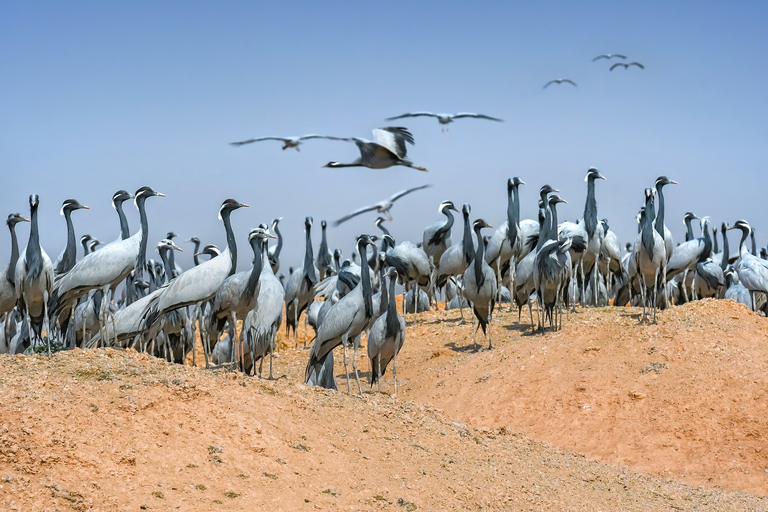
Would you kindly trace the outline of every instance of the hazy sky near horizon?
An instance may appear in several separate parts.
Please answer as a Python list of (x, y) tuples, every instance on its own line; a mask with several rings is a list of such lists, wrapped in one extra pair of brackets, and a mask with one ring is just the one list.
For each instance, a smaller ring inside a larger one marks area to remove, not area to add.
[[(678, 242), (684, 240), (682, 215), (690, 210), (717, 223), (745, 218), (755, 226), (759, 243), (764, 246), (768, 232), (763, 212), (768, 158), (767, 45), (768, 1), (535, 2), (269, 2), (168, 0), (161, 2), (3, 2), (0, 6), (0, 166), (5, 183), (0, 189), (0, 214), (29, 213), (28, 194), (39, 193), (41, 242), (52, 259), (65, 247), (65, 223), (58, 213), (63, 200), (73, 196), (92, 209), (73, 214), (77, 235), (89, 233), (106, 242), (118, 238), (118, 222), (109, 202), (114, 191), (149, 185), (168, 196), (149, 200), (150, 248), (171, 229), (185, 240), (194, 235), (223, 247), (226, 241), (216, 212), (228, 196), (252, 206), (232, 215), (242, 255), (249, 229), (281, 215), (285, 240), (282, 272), (302, 262), (304, 216), (311, 215), (316, 220), (315, 251), (319, 242), (319, 220), (332, 220), (409, 187), (431, 182), (433, 187), (402, 198), (393, 208), (390, 228), (397, 240), (420, 241), (423, 228), (442, 217), (436, 208), (445, 199), (472, 205), (472, 215), (497, 225), (506, 218), (506, 178), (517, 175), (528, 184), (521, 188), (522, 217), (535, 219), (537, 191), (545, 182), (555, 186), (569, 203), (559, 209), (560, 220), (575, 220), (583, 214), (586, 170), (595, 165), (608, 179), (597, 184), (598, 211), (623, 242), (633, 242), (644, 189), (663, 173), (681, 184), (666, 188), (667, 224)], [(392, 124), (407, 126), (417, 139), (408, 156), (429, 173), (398, 167), (383, 170), (321, 168), (328, 161), (350, 162), (359, 155), (353, 143), (309, 140), (297, 152), (271, 140), (236, 148), (227, 143), (259, 136), (295, 136), (310, 133), (371, 138), (371, 129)], [(415, 110), (480, 112), (506, 121), (457, 120), (445, 134), (435, 119), (422, 118), (388, 122), (384, 118)], [(330, 245), (350, 254), (357, 233), (377, 233), (372, 212), (328, 231)], [(614, 61), (591, 61), (601, 53), (621, 53), (647, 67), (607, 70)], [(0, 236), (0, 262), (8, 261), (8, 233)], [(542, 86), (554, 78), (570, 78), (579, 85)], [(191, 244), (183, 244), (182, 267), (191, 265)], [(133, 207), (128, 212), (132, 233), (139, 227)], [(22, 249), (29, 233), (25, 224), (18, 228)], [(459, 217), (452, 238), (461, 240)], [(240, 259), (240, 268), (248, 267), (250, 256)]]

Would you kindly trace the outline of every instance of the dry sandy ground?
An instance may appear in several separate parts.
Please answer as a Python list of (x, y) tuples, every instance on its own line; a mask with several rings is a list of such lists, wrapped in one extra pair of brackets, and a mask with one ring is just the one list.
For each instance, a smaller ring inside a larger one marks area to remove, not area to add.
[[(108, 350), (60, 353), (51, 358), (0, 355), (0, 510), (570, 510), (768, 510), (768, 462), (766, 394), (768, 376), (767, 320), (730, 301), (703, 301), (660, 313), (658, 325), (638, 326), (636, 310), (605, 308), (571, 313), (561, 332), (531, 335), (516, 323), (517, 314), (498, 313), (493, 324), (494, 350), (471, 351), (471, 325), (458, 323), (458, 311), (422, 313), (410, 327), (398, 365), (398, 398), (391, 398), (392, 380), (388, 371), (382, 394), (366, 392), (360, 397), (301, 386), (307, 351), (282, 344), (273, 381), (165, 363), (137, 353)], [(338, 356), (339, 388), (347, 389)], [(361, 352), (359, 365), (367, 378), (368, 365)]]

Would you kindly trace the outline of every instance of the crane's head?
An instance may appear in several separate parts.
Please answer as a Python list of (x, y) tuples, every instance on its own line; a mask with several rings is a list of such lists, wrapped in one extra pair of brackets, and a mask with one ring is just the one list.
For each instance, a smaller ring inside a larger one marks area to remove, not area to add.
[(709, 222), (709, 216), (705, 216), (701, 218), (700, 223), (701, 229), (704, 230), (708, 228)]
[(314, 222), (312, 217), (310, 216), (309, 216), (305, 218), (305, 229), (309, 230), (312, 227), (313, 223)]
[(753, 230), (747, 221), (742, 219), (743, 220), (737, 220), (732, 227), (729, 227), (728, 230), (735, 229), (740, 229), (745, 235), (750, 233)]
[(694, 219), (699, 219), (698, 215), (697, 217), (693, 212), (686, 212), (684, 216), (684, 224), (693, 220)]
[(324, 229), (327, 227), (327, 223), (326, 220), (321, 220), (321, 228)]
[(494, 227), (487, 223), (482, 219), (478, 219), (474, 221), (473, 226), (474, 231), (478, 231), (483, 228), (490, 228)]
[(216, 245), (212, 244), (209, 244), (204, 247), (202, 251), (195, 254), (198, 256), (203, 255), (207, 255), (213, 258), (219, 255), (220, 251)]
[(508, 180), (507, 186), (508, 188), (508, 192), (512, 192), (512, 190), (517, 186), (526, 184), (518, 177), (516, 176)]
[(323, 166), (323, 168), (331, 168), (340, 167), (343, 165), (336, 161), (331, 161)]
[(462, 213), (466, 218), (471, 212), (471, 205), (467, 204), (464, 204), (462, 207)]
[(169, 231), (166, 235), (166, 239), (171, 240), (176, 237), (178, 237), (178, 236), (175, 232), (171, 231)]
[(651, 188), (645, 188), (644, 191), (646, 201), (652, 201), (655, 196), (655, 189)]
[(385, 218), (381, 217), (377, 217), (377, 218), (375, 221), (375, 225), (378, 227), (380, 227), (381, 223), (385, 222), (386, 220)]
[(218, 218), (221, 220), (224, 213), (228, 214), (237, 209), (244, 207), (249, 207), (249, 205), (242, 203), (230, 198), (225, 200), (222, 204), (220, 208)]
[(366, 234), (362, 234), (357, 237), (357, 243), (358, 253), (359, 251), (362, 255), (366, 249), (367, 245), (375, 245), (374, 241), (371, 235)]
[(134, 202), (137, 203), (140, 198), (145, 199), (149, 197), (156, 196), (165, 197), (165, 194), (158, 192), (154, 191), (151, 187), (145, 186), (138, 189), (134, 195)]
[(567, 205), (567, 201), (563, 199), (558, 195), (554, 194), (549, 197), (548, 202), (550, 206), (553, 206), (559, 203), (566, 203)]
[(200, 244), (200, 241), (198, 237), (192, 237), (187, 241), (196, 244)]
[(81, 244), (86, 244), (92, 239), (91, 235), (87, 234), (81, 236), (80, 240)]
[(342, 255), (342, 251), (339, 249), (335, 249), (333, 255), (334, 260), (338, 261), (340, 260)]
[(390, 266), (386, 269), (385, 274), (385, 275), (391, 279), (393, 279), (397, 278), (398, 274), (398, 273), (395, 267)]
[(669, 184), (678, 184), (678, 182), (669, 179), (668, 177), (664, 176), (659, 176), (655, 182), (655, 186), (659, 188)]
[(156, 247), (158, 251), (167, 250), (176, 250), (182, 252), (184, 251), (179, 247), (169, 238), (165, 238), (158, 243)]
[(125, 201), (133, 198), (134, 196), (124, 190), (118, 190), (113, 196), (112, 200), (112, 204), (113, 208), (117, 209), (117, 204), (121, 204)]
[(585, 181), (588, 181), (598, 179), (606, 180), (606, 178), (600, 174), (596, 168), (590, 168), (585, 178)]
[(540, 188), (540, 197), (542, 201), (546, 201), (546, 198), (547, 194), (555, 192), (555, 193), (559, 192), (559, 190), (554, 188), (547, 184), (546, 184)]
[(102, 244), (101, 243), (98, 239), (94, 238), (93, 238), (89, 241), (88, 246), (90, 251), (93, 252), (95, 251), (97, 246)]
[(39, 204), (39, 197), (37, 194), (33, 194), (29, 196), (29, 203), (31, 208), (37, 208)]
[(388, 249), (393, 248), (395, 247), (396, 243), (395, 239), (390, 235), (389, 234), (385, 234), (382, 239), (384, 243), (382, 249), (384, 252)]
[(17, 213), (12, 213), (8, 215), (6, 223), (10, 229), (20, 222), (30, 222), (30, 220), (25, 218), (21, 214)]
[(284, 217), (281, 217), (274, 219), (270, 228), (274, 230), (277, 229), (279, 223), (283, 218)]
[(267, 228), (261, 226), (265, 225), (261, 225), (260, 227), (251, 230), (248, 236), (249, 242), (257, 239), (263, 241), (270, 239), (276, 239), (276, 236), (272, 235)]
[(80, 209), (89, 209), (89, 207), (81, 204), (75, 199), (68, 199), (63, 202), (62, 207), (60, 211), (60, 215), (65, 215), (65, 210), (72, 211)]
[(440, 205), (438, 211), (445, 214), (445, 210), (452, 210), (458, 212), (458, 209), (453, 205), (455, 204), (451, 201), (443, 201)]

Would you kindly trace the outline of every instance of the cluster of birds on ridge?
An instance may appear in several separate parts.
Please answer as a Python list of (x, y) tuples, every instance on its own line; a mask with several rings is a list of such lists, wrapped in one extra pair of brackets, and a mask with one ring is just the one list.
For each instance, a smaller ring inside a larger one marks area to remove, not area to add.
[[(471, 309), (474, 337), (482, 329), (492, 349), (493, 310), (503, 301), (518, 306), (518, 321), (527, 305), (532, 330), (559, 329), (564, 315), (579, 302), (584, 306), (630, 305), (643, 307), (642, 321), (655, 321), (656, 309), (708, 297), (735, 299), (756, 311), (768, 312), (768, 262), (764, 248), (758, 256), (753, 230), (746, 220), (721, 225), (722, 251), (718, 247), (718, 228), (710, 228), (708, 217), (700, 218), (701, 236), (694, 237), (692, 212), (685, 214), (686, 241), (676, 245), (665, 221), (664, 187), (677, 183), (663, 175), (644, 191), (644, 203), (638, 214), (638, 234), (624, 254), (606, 219), (598, 219), (596, 181), (606, 178), (593, 167), (586, 174), (587, 191), (583, 217), (576, 222), (558, 222), (557, 204), (568, 202), (548, 183), (539, 189), (538, 219), (520, 219), (520, 187), (526, 184), (517, 177), (507, 180), (507, 219), (488, 237), (482, 231), (493, 227), (483, 219), (471, 220), (471, 206), (462, 205), (462, 242), (453, 245), (451, 234), (458, 208), (449, 200), (437, 207), (445, 219), (425, 227), (421, 243), (397, 242), (381, 216), (374, 221), (381, 235), (361, 234), (356, 241), (356, 252), (350, 261), (328, 245), (325, 220), (317, 256), (312, 241), (313, 217), (304, 220), (305, 242), (303, 266), (279, 275), (282, 240), (278, 219), (250, 230), (247, 238), (252, 251), (252, 267), (237, 273), (238, 243), (229, 218), (233, 212), (248, 205), (227, 198), (218, 209), (228, 245), (222, 250), (193, 238), (195, 267), (184, 271), (175, 264), (176, 236), (172, 231), (156, 245), (162, 262), (147, 260), (149, 219), (145, 201), (165, 195), (145, 186), (131, 194), (121, 189), (111, 197), (119, 222), (119, 238), (99, 248), (89, 236), (82, 237), (83, 257), (78, 260), (72, 213), (87, 207), (70, 198), (60, 208), (66, 222), (67, 244), (55, 262), (43, 250), (38, 224), (39, 196), (29, 196), (30, 219), (16, 213), (8, 215), (12, 256), (0, 280), (1, 352), (51, 351), (52, 340), (64, 347), (132, 347), (180, 364), (194, 348), (198, 331), (203, 344), (206, 367), (231, 362), (245, 372), (262, 375), (262, 365), (268, 355), (270, 379), (276, 334), (285, 319), (286, 334), (292, 330), (298, 346), (297, 327), (301, 317), (315, 332), (305, 373), (305, 383), (335, 389), (333, 352), (341, 344), (348, 377), (348, 347), (356, 353), (351, 362), (358, 390), (362, 394), (356, 361), (362, 333), (366, 332), (371, 385), (379, 383), (391, 361), (396, 390), (396, 357), (405, 340), (405, 315), (431, 309), (443, 293), (447, 309)], [(140, 228), (131, 236), (123, 205), (132, 198), (138, 211)], [(20, 251), (15, 227), (21, 222), (31, 222), (27, 247)], [(735, 228), (742, 232), (738, 251), (732, 257), (725, 232)], [(369, 209), (388, 212), (401, 193)], [(395, 305), (396, 285), (403, 285), (402, 316)], [(538, 320), (534, 322), (532, 302), (536, 301)], [(237, 338), (237, 319), (244, 321)]]

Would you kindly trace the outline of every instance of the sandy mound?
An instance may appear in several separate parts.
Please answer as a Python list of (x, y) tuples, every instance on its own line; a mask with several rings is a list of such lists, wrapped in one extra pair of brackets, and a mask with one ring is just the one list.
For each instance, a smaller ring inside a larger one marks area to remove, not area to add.
[[(493, 351), (467, 352), (472, 328), (458, 324), (458, 311), (421, 314), (409, 331), (399, 364), (399, 398), (367, 392), (360, 398), (299, 385), (307, 356), (306, 350), (284, 347), (275, 362), (277, 382), (168, 364), (140, 354), (108, 350), (60, 353), (52, 357), (0, 356), (0, 510), (304, 510), (338, 508), (361, 510), (768, 510), (768, 500), (715, 487), (766, 494), (768, 461), (764, 458), (766, 359), (765, 320), (731, 303), (706, 301), (662, 313), (656, 326), (638, 326), (635, 310), (588, 310), (570, 316), (561, 332), (542, 335), (522, 335), (514, 314), (496, 315)], [(386, 376), (384, 390), (391, 391), (391, 374)], [(361, 353), (359, 366), (367, 372), (368, 366)]]

